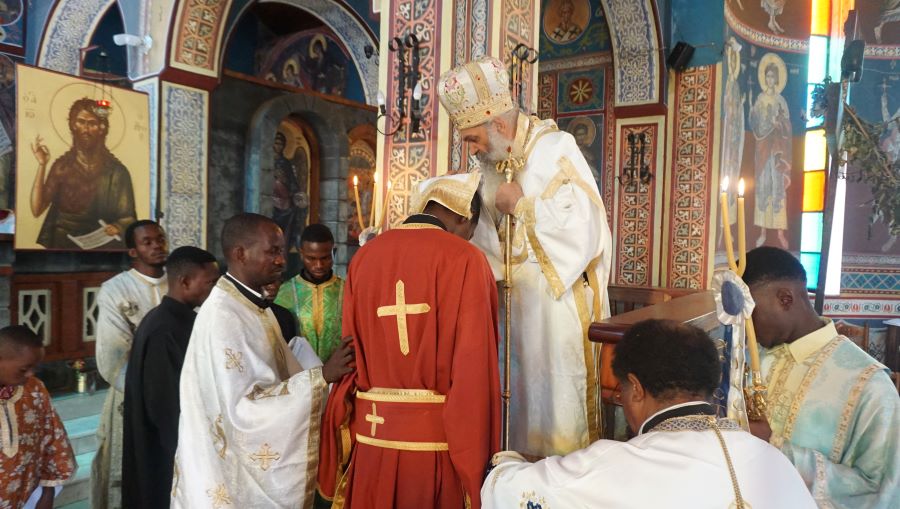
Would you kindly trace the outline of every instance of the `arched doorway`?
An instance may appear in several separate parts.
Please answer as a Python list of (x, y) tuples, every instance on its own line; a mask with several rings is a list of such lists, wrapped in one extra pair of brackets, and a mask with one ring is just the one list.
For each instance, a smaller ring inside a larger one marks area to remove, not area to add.
[(307, 224), (318, 222), (319, 144), (311, 126), (299, 114), (290, 114), (282, 119), (272, 136), (273, 164), (272, 169), (273, 179), (272, 192), (262, 198), (270, 203), (263, 205), (262, 210), (271, 210), (271, 216), (282, 229), (285, 237), (285, 248), (288, 255), (288, 273), (298, 272), (300, 263), (298, 251), (301, 233)]

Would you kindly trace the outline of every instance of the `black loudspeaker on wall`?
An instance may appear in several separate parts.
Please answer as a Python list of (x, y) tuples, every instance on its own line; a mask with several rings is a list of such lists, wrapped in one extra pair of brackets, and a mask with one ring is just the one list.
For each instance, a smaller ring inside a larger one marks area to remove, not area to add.
[(850, 82), (859, 82), (862, 76), (865, 45), (865, 41), (857, 39), (850, 41), (845, 48), (841, 62), (842, 79), (845, 79)]
[(692, 57), (692, 56), (696, 48), (683, 41), (679, 41), (674, 47), (670, 53), (666, 61), (668, 67), (675, 70), (677, 72), (684, 70)]

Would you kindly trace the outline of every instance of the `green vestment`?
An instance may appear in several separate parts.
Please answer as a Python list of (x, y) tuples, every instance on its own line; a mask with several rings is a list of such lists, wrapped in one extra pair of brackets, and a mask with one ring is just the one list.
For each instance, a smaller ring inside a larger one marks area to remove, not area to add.
[(344, 281), (335, 274), (330, 279), (318, 285), (310, 282), (298, 275), (282, 284), (274, 302), (291, 310), (297, 318), (299, 326), (298, 334), (306, 339), (324, 363), (341, 343), (341, 321)]

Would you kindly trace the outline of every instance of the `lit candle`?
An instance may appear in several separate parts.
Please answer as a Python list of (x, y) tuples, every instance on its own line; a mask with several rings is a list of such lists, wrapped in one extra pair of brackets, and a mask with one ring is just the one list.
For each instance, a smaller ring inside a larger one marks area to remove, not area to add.
[(746, 265), (746, 239), (745, 216), (745, 206), (744, 193), (745, 187), (743, 178), (740, 178), (738, 185), (737, 212), (738, 234), (738, 252), (740, 257), (739, 261), (739, 265), (737, 273), (740, 277), (743, 275)]
[(361, 230), (365, 228), (363, 220), (360, 201), (358, 189), (358, 176), (354, 175), (353, 180), (354, 193), (356, 202), (356, 209), (357, 217), (360, 229)]
[(728, 190), (729, 179), (726, 175), (722, 180), (722, 191), (720, 197), (720, 206), (722, 210), (722, 216), (725, 250), (729, 266), (732, 271), (737, 272), (737, 267), (734, 256), (732, 239), (729, 219), (727, 189)]
[(390, 199), (392, 187), (392, 182), (388, 178), (387, 185), (387, 189), (384, 201), (382, 212), (380, 225), (380, 229), (383, 230), (385, 225), (388, 212), (388, 207)]
[(378, 181), (377, 172), (373, 173), (373, 184), (371, 196), (370, 201), (370, 215), (369, 226), (374, 228), (375, 222), (376, 201), (377, 181)]

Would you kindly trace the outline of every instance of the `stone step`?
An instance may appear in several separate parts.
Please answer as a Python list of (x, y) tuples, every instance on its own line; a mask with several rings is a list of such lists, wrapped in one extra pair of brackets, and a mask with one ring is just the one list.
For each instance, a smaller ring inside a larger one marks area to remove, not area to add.
[(90, 492), (90, 482), (91, 464), (95, 455), (95, 451), (90, 451), (76, 456), (77, 467), (76, 474), (65, 484), (63, 489), (55, 500), (54, 507), (60, 507), (75, 503), (89, 500)]
[(85, 453), (96, 450), (98, 446), (96, 434), (100, 419), (100, 415), (91, 415), (64, 421), (64, 425), (71, 444), (76, 455)]
[(63, 509), (90, 509), (90, 504), (88, 500), (79, 500), (81, 501), (74, 502), (63, 506), (55, 505), (56, 508)]
[(107, 390), (102, 390), (92, 393), (74, 393), (52, 396), (52, 403), (56, 411), (62, 420), (65, 421), (93, 415), (97, 415), (101, 413), (103, 404), (106, 397)]

